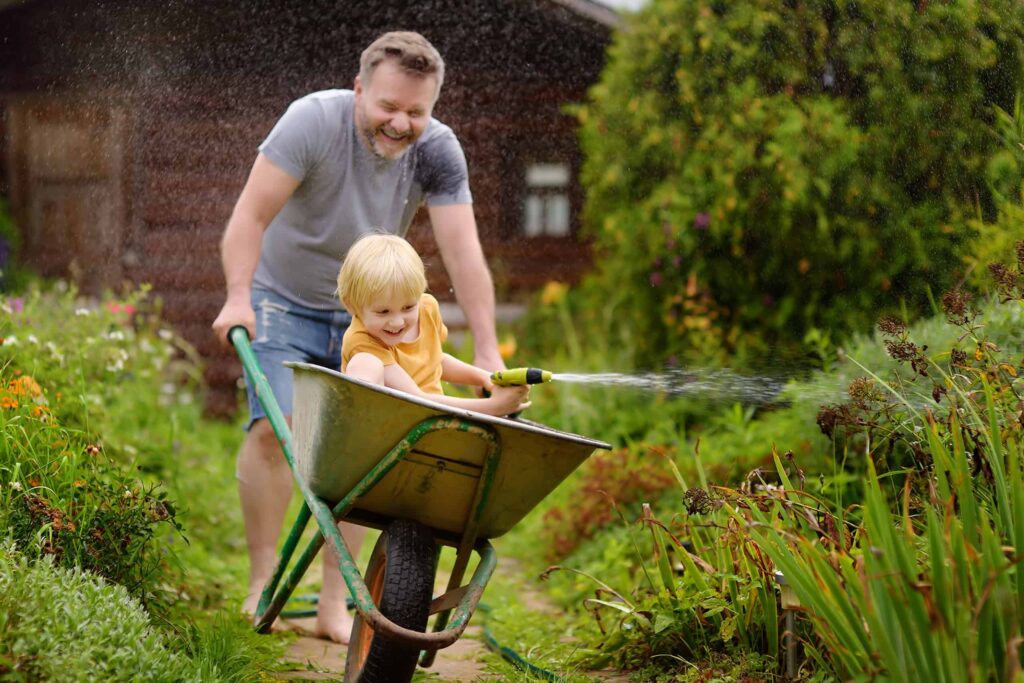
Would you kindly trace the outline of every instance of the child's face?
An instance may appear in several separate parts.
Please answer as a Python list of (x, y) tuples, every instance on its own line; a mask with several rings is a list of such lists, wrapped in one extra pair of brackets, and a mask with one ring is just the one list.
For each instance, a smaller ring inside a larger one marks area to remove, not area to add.
[(412, 297), (392, 293), (382, 295), (360, 310), (360, 317), (368, 332), (380, 341), (389, 346), (394, 346), (402, 342), (414, 341), (419, 334), (418, 323), (420, 295)]

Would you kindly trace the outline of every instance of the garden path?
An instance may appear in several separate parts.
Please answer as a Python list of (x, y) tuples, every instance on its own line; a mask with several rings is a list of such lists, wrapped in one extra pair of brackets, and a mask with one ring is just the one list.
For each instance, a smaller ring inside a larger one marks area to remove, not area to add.
[[(454, 683), (469, 683), (501, 680), (501, 675), (488, 671), (482, 662), (487, 650), (482, 639), (482, 615), (478, 612), (460, 639), (451, 646), (440, 651), (431, 669), (417, 669), (427, 675), (424, 681)], [(298, 670), (279, 675), (279, 679), (293, 681), (340, 680), (344, 675), (346, 647), (301, 634), (289, 647), (285, 659)], [(558, 609), (547, 600), (545, 596), (520, 579), (523, 573), (514, 558), (499, 558), (497, 571), (517, 578), (521, 598), (530, 611), (553, 612)], [(592, 672), (592, 679), (607, 683), (626, 683), (627, 677), (616, 672)], [(292, 619), (287, 623), (303, 633), (311, 633), (315, 619)]]

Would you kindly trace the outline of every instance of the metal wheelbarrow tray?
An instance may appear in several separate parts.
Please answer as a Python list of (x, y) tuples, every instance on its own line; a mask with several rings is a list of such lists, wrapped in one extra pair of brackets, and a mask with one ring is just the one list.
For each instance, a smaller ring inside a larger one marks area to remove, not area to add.
[[(281, 551), (276, 571), (264, 590), (256, 614), (256, 628), (266, 631), (280, 612), (326, 538), (339, 557), (339, 567), (358, 611), (346, 662), (345, 681), (408, 681), (417, 665), (430, 666), (436, 650), (453, 644), (465, 629), (497, 561), (489, 539), (505, 534), (597, 448), (609, 449), (608, 444), (520, 419), (505, 419), (449, 407), (305, 363), (288, 363), (295, 375), (292, 429), (287, 425), (252, 352), (244, 328), (234, 328), (230, 336), (278, 438), (305, 502)], [(343, 520), (384, 530), (373, 552), (364, 578), (341, 539), (335, 520)], [(443, 544), (456, 547), (456, 558), (445, 594), (431, 600), (437, 557)], [(282, 584), (282, 578), (311, 515), (319, 528)], [(461, 584), (473, 551), (481, 558), (468, 585)], [(426, 630), (427, 616), (437, 613), (432, 632)]]

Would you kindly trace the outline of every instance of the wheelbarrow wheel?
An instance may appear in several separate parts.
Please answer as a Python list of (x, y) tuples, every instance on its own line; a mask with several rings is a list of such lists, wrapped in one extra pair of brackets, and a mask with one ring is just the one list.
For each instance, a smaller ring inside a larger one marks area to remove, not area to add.
[[(380, 536), (373, 550), (364, 578), (371, 597), (383, 615), (399, 626), (422, 632), (426, 630), (436, 568), (436, 546), (431, 532), (421, 524), (401, 519), (393, 522)], [(402, 683), (412, 680), (420, 649), (375, 634), (370, 625), (357, 613), (351, 635), (346, 660), (345, 681), (352, 683)]]

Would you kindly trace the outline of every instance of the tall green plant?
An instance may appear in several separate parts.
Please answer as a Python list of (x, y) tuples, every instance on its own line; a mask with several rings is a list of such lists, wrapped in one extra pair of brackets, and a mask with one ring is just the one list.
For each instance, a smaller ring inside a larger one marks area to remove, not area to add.
[[(941, 299), (948, 320), (964, 330), (959, 341), (974, 348), (930, 355), (911, 340), (902, 322), (887, 318), (880, 323), (890, 355), (909, 366), (910, 376), (897, 374), (890, 382), (872, 373), (870, 381), (878, 391), (868, 403), (865, 379), (849, 405), (827, 408), (819, 418), (829, 430), (844, 426), (843, 440), (865, 430), (876, 436), (859, 442), (868, 464), (861, 523), (849, 541), (823, 543), (807, 521), (778, 500), (770, 507), (748, 505), (733, 512), (794, 588), (827, 655), (821, 658), (838, 676), (906, 681), (980, 681), (1013, 679), (1024, 663), (1020, 649), (1024, 608), (1024, 573), (1020, 568), (1024, 546), (1024, 466), (1020, 414), (1024, 393), (1018, 378), (1024, 370), (1015, 348), (1008, 356), (987, 338), (965, 292), (951, 291)], [(896, 440), (906, 442), (916, 458), (885, 485), (876, 470), (879, 453)], [(1014, 305), (1024, 302), (1024, 242), (1015, 267), (993, 266), (1001, 292)]]

